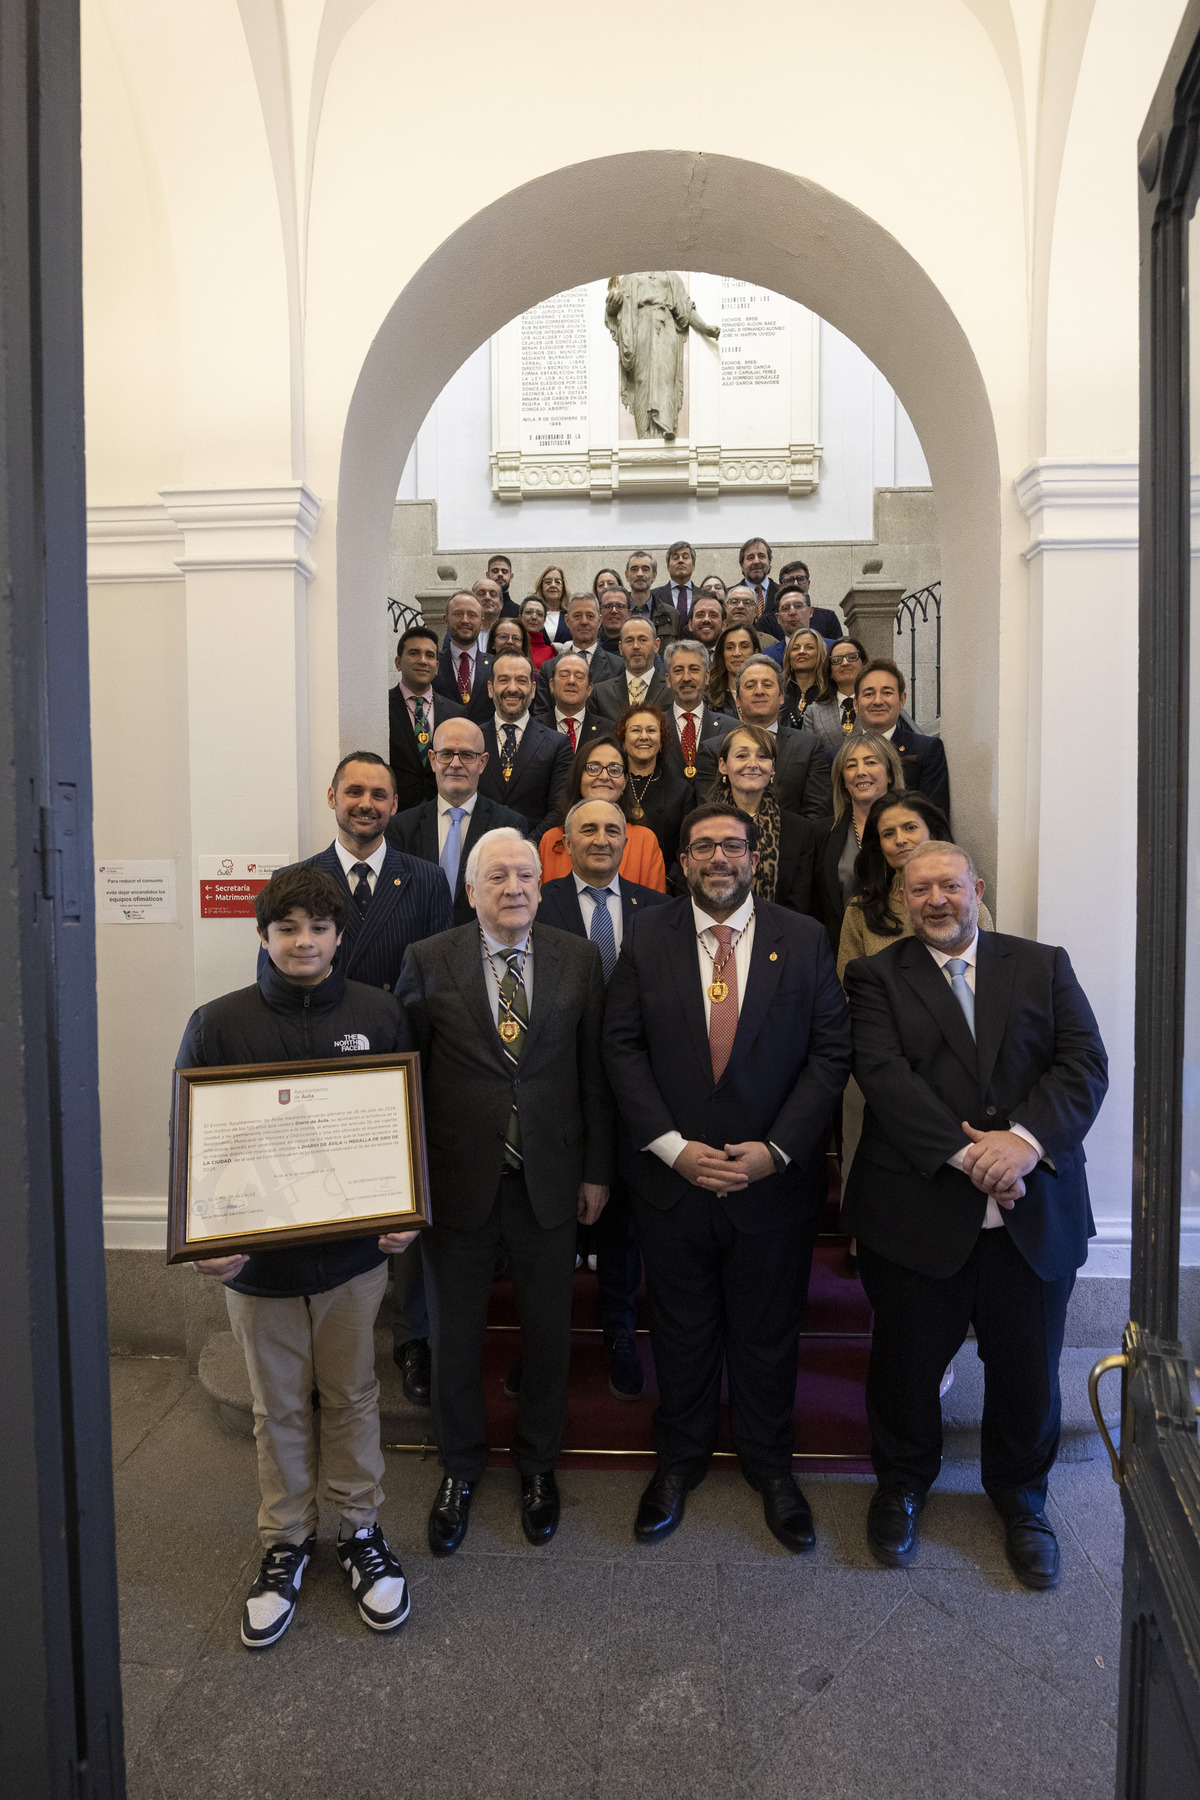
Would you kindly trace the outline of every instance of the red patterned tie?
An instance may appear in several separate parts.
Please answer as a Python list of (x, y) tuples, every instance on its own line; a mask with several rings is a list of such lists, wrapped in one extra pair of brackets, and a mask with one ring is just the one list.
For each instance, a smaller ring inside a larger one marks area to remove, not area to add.
[(574, 718), (567, 715), (564, 719), (564, 723), (570, 742), (572, 753), (574, 753), (577, 747), (576, 730), (576, 722)]
[(471, 696), (471, 675), (469, 655), (465, 650), (460, 653), (458, 672), (458, 685), (461, 698), (464, 704), (469, 703)]
[(694, 713), (690, 711), (684, 714), (686, 720), (681, 739), (681, 745), (686, 765), (690, 768), (694, 767), (696, 755), (696, 729)]
[(720, 976), (713, 977), (726, 985), (726, 997), (720, 1001), (710, 1000), (709, 1042), (714, 1085), (720, 1082), (728, 1063), (736, 1034), (738, 1014), (737, 974), (734, 959), (730, 952), (733, 929), (727, 925), (714, 925), (709, 928), (718, 941), (719, 948), (715, 967), (723, 966)]

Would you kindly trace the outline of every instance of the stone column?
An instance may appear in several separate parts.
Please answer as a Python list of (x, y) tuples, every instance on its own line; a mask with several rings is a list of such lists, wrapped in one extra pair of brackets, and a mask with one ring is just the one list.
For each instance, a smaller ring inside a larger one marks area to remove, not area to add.
[(843, 598), (842, 605), (848, 632), (863, 644), (870, 658), (895, 658), (897, 647), (895, 628), (896, 610), (905, 592), (904, 584), (893, 581), (876, 572), (862, 573)]
[(306, 553), (322, 504), (301, 481), (260, 487), (162, 490), (164, 506), (183, 536), (183, 555), (176, 560), (185, 582), (191, 847), (190, 900), (194, 921), (196, 1003), (254, 980), (253, 922), (247, 920), (199, 918), (199, 857), (213, 855), (271, 855), (293, 860), (310, 845), (306, 625), (307, 584), (315, 570)]

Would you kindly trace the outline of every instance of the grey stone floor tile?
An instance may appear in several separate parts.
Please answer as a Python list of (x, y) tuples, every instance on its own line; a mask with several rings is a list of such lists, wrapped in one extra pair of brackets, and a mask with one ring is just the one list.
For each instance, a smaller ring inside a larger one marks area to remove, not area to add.
[(126, 1784), (126, 1800), (167, 1800), (159, 1778), (153, 1751), (148, 1745), (135, 1757), (127, 1757)]
[(969, 1796), (969, 1800), (1109, 1800), (1113, 1790), (1116, 1734), (1092, 1713), (1068, 1701), (1034, 1675), (914, 1594), (897, 1608), (857, 1657), (802, 1711), (781, 1728), (779, 1747), (767, 1761), (743, 1773), (740, 1792), (757, 1800), (930, 1800), (935, 1796)]
[(127, 1762), (132, 1762), (151, 1737), (155, 1726), (181, 1678), (182, 1671), (178, 1669), (152, 1667), (123, 1659), (121, 1665), (121, 1681), (125, 1751)]
[(254, 1444), (228, 1435), (217, 1422), (199, 1385), (193, 1380), (176, 1405), (125, 1460), (115, 1477), (122, 1652), (130, 1661), (154, 1667), (184, 1668), (232, 1589), (248, 1582), (247, 1572), (262, 1554), (254, 1522), (259, 1504)]
[(240, 1595), (224, 1609), (155, 1735), (152, 1760), (166, 1800), (304, 1800), (353, 1794), (359, 1800), (494, 1800), (517, 1795), (534, 1800), (593, 1800), (596, 1777), (574, 1748), (547, 1723), (521, 1673), (479, 1649), (449, 1600), (429, 1578), (417, 1581), (409, 1622), (395, 1634), (374, 1634), (361, 1623), (329, 1543), (322, 1543), (305, 1577), (294, 1623), (279, 1644), (261, 1653), (247, 1653), (236, 1637)]
[(907, 1573), (915, 1593), (1044, 1681), (1077, 1706), (1085, 1707), (1115, 1729), (1117, 1722), (1121, 1614), (1078, 1546), (1065, 1534), (1061, 1541), (1064, 1577), (1058, 1590), (1039, 1594), (1023, 1588), (1010, 1571), (957, 1571), (953, 1573), (912, 1567)]
[[(1050, 1499), (1053, 1506), (1119, 1607), (1121, 1597), (1124, 1538), (1124, 1518), (1119, 1489), (1112, 1479), (1110, 1464), (1105, 1456), (1090, 1463), (1056, 1466), (1050, 1477)], [(1056, 1529), (1063, 1535), (1057, 1518)]]
[(778, 1741), (780, 1726), (810, 1704), (909, 1593), (903, 1573), (890, 1580), (877, 1580), (872, 1572), (816, 1565), (805, 1556), (782, 1566), (725, 1565), (719, 1569), (720, 1619), (730, 1741), (735, 1767), (749, 1768), (768, 1756)]
[(110, 1385), (112, 1420), (112, 1449), (114, 1469), (119, 1467), (187, 1391), (190, 1381), (185, 1360), (160, 1357), (115, 1357), (110, 1360)]
[(604, 1800), (724, 1800), (733, 1792), (722, 1672), (717, 1575), (714, 1568), (678, 1563), (651, 1568), (614, 1563), (608, 1670), (600, 1781)]
[(430, 1592), (449, 1603), (454, 1631), (464, 1661), (485, 1655), (504, 1668), (510, 1681), (534, 1698), (538, 1711), (594, 1770), (599, 1765), (613, 1568), (605, 1562), (546, 1562), (473, 1556), (465, 1548), (450, 1559), (433, 1560), (429, 1581), (415, 1591), (414, 1605), (424, 1604)]

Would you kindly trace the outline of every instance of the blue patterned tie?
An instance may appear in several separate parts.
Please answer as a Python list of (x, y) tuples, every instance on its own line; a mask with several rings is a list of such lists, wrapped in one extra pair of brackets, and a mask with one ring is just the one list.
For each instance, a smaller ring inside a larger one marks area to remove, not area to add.
[(367, 863), (360, 861), (352, 865), (350, 873), (357, 879), (351, 893), (360, 917), (364, 917), (372, 895), (369, 878), (372, 871)]
[(450, 820), (446, 840), (439, 859), (439, 865), (446, 876), (449, 885), (452, 901), (456, 893), (462, 846), (462, 821), (465, 809), (450, 807)]
[(502, 778), (507, 781), (511, 779), (517, 747), (515, 724), (506, 723), (503, 727), (505, 740), (501, 755), (502, 759)]
[(966, 979), (967, 964), (965, 959), (957, 958), (947, 960), (945, 967), (951, 978), (951, 989), (964, 1015), (973, 1040), (976, 1036), (975, 1027), (975, 997)]
[(606, 985), (615, 967), (617, 956), (613, 923), (608, 907), (610, 891), (585, 885), (584, 892), (595, 902), (589, 933), (590, 941), (597, 945), (601, 957), (603, 978)]

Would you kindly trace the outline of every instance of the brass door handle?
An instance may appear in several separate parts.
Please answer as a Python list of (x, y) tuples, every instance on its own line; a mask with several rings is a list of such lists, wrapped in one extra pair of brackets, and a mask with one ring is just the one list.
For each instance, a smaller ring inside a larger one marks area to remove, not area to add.
[(1118, 1353), (1101, 1358), (1090, 1371), (1088, 1382), (1089, 1401), (1098, 1428), (1108, 1453), (1112, 1467), (1114, 1481), (1119, 1485), (1123, 1482), (1124, 1476), (1123, 1464), (1113, 1443), (1102, 1414), (1099, 1399), (1099, 1382), (1105, 1374), (1116, 1369), (1127, 1370), (1130, 1361), (1126, 1353)]

